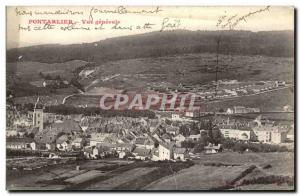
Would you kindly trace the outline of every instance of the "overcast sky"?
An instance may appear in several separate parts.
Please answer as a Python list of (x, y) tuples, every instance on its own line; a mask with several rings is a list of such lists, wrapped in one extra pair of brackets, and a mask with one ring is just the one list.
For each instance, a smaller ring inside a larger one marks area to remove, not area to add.
[[(294, 7), (271, 7), (267, 10), (260, 12), (254, 13), (259, 10), (265, 9), (267, 7), (248, 7), (159, 7), (159, 12), (155, 14), (140, 14), (96, 13), (92, 12), (94, 22), (98, 20), (116, 20), (120, 21), (119, 26), (126, 27), (132, 26), (133, 30), (111, 30), (112, 25), (106, 25), (104, 30), (94, 30), (95, 25), (86, 25), (80, 24), (83, 19), (89, 20), (92, 7), (7, 7), (7, 48), (20, 47), (41, 44), (65, 44), (89, 42), (93, 42), (113, 37), (151, 32), (152, 31), (158, 31), (162, 28), (164, 19), (168, 16), (170, 24), (175, 24), (175, 28), (167, 27), (166, 30), (180, 29), (193, 30), (221, 30), (217, 25), (218, 19), (223, 16), (227, 19), (233, 16), (233, 21), (250, 13), (252, 14), (244, 20), (240, 20), (234, 28), (236, 30), (264, 31), (275, 30), (294, 30)], [(57, 20), (66, 19), (71, 19), (74, 21), (79, 22), (76, 27), (90, 27), (91, 31), (83, 30), (61, 31), (60, 27), (66, 25), (56, 25), (54, 30), (47, 30), (33, 31), (32, 28), (41, 25), (31, 25), (31, 30), (32, 31), (19, 31), (19, 26), (28, 27), (28, 21), (35, 19), (53, 19)], [(53, 12), (58, 10), (65, 12), (68, 10), (82, 12), (82, 14), (74, 15), (69, 14), (59, 15), (50, 14), (46, 15), (36, 15), (33, 11), (44, 11)], [(125, 7), (129, 11), (139, 11), (143, 10), (150, 11), (157, 9), (154, 7)], [(93, 11), (97, 9), (103, 11), (107, 10), (112, 11), (118, 7), (94, 7)], [(151, 23), (151, 29), (136, 29), (136, 26), (142, 26), (146, 23)], [(21, 15), (25, 10), (27, 14)], [(20, 12), (18, 16), (16, 9)], [(28, 15), (31, 11), (32, 15)]]

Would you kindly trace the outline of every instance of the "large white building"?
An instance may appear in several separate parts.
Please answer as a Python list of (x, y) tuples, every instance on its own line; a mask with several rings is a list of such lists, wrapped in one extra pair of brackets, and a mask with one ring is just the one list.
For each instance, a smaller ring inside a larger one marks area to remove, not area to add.
[(254, 127), (253, 130), (256, 136), (256, 139), (261, 142), (268, 143), (273, 143), (277, 144), (285, 142), (287, 138), (287, 131), (283, 129), (282, 129), (278, 126), (257, 126), (259, 127)]
[(221, 128), (220, 130), (224, 137), (227, 138), (233, 138), (239, 140), (248, 141), (252, 139), (254, 139), (253, 131), (249, 130), (245, 130), (229, 128)]
[(173, 159), (173, 151), (174, 145), (172, 144), (164, 143), (160, 143), (158, 147), (158, 150), (159, 160), (168, 160)]

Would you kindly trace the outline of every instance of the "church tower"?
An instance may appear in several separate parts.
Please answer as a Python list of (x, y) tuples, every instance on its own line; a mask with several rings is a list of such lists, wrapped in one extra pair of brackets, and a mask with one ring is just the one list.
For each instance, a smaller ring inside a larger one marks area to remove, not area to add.
[(39, 109), (38, 110), (37, 105), (39, 101), (39, 95), (38, 97), (34, 107), (33, 118), (33, 127), (38, 127), (40, 132), (42, 129), (43, 131), (43, 109)]
[(40, 132), (42, 129), (43, 131), (43, 109), (39, 109), (35, 108), (33, 114), (33, 125), (34, 127), (38, 127)]

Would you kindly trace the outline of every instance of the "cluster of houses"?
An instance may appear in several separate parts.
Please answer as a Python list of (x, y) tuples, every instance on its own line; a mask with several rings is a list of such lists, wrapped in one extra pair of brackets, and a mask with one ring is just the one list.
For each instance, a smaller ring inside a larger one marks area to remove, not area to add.
[[(161, 123), (158, 119), (130, 118), (126, 117), (121, 117), (103, 118), (98, 116), (90, 117), (84, 117), (81, 115), (73, 116), (63, 115), (45, 114), (42, 109), (36, 109), (33, 113), (32, 121), (31, 125), (22, 124), (24, 130), (26, 130), (24, 134), (20, 135), (18, 130), (12, 129), (7, 129), (7, 143), (6, 147), (9, 149), (30, 150), (53, 151), (61, 151), (65, 152), (78, 151), (82, 151), (86, 158), (102, 158), (108, 156), (117, 156), (120, 158), (129, 157), (144, 160), (149, 159), (156, 160), (175, 159), (186, 160), (188, 157), (188, 150), (180, 147), (180, 141), (187, 139), (179, 133), (179, 128), (174, 126), (165, 126), (165, 134), (159, 134), (158, 127), (162, 128)], [(177, 142), (171, 142), (175, 134)], [(27, 136), (33, 134), (32, 138)]]
[[(81, 151), (85, 157), (90, 159), (101, 158), (112, 156), (122, 158), (127, 158), (158, 161), (159, 160), (187, 160), (193, 149), (185, 148), (181, 145), (185, 141), (191, 141), (195, 142), (201, 139), (201, 132), (206, 130), (201, 130), (201, 121), (191, 119), (193, 118), (183, 120), (178, 114), (172, 114), (170, 118), (166, 117), (161, 117), (154, 119), (143, 118), (117, 117), (86, 116), (80, 115), (59, 115), (48, 113), (44, 113), (42, 109), (36, 108), (32, 114), (28, 115), (19, 115), (15, 116), (15, 123), (8, 128), (6, 133), (7, 139), (6, 146), (8, 149), (29, 150), (72, 152), (77, 151)], [(224, 137), (245, 141), (255, 141), (278, 144), (285, 142), (288, 135), (288, 131), (294, 128), (281, 125), (275, 125), (274, 122), (267, 121), (257, 118), (250, 122), (244, 123), (237, 121), (227, 120), (215, 118), (214, 124), (218, 127)], [(214, 145), (210, 144), (204, 148), (205, 153), (216, 153), (221, 149), (221, 145)], [(181, 129), (184, 126), (188, 128), (187, 134), (184, 134)], [(195, 131), (191, 131), (192, 124)]]
[(231, 138), (244, 141), (256, 141), (264, 143), (280, 144), (286, 142), (290, 134), (294, 134), (290, 132), (295, 128), (291, 125), (282, 125), (284, 124), (277, 125), (274, 121), (264, 120), (261, 119), (261, 116), (259, 116), (254, 120), (249, 122), (243, 123), (239, 123), (230, 121), (229, 118), (225, 122), (224, 120), (220, 122), (216, 123), (221, 132), (225, 138)]
[(269, 91), (278, 88), (284, 87), (287, 85), (285, 81), (260, 81), (240, 82), (236, 80), (218, 80), (218, 82), (212, 81), (212, 83), (203, 85), (187, 85), (179, 83), (177, 87), (173, 87), (172, 84), (162, 82), (158, 84), (152, 84), (154, 89), (162, 89), (159, 91), (166, 92), (174, 93), (181, 92), (189, 92), (196, 93), (199, 98), (203, 100), (215, 99), (216, 98), (218, 99), (234, 97), (260, 93)]

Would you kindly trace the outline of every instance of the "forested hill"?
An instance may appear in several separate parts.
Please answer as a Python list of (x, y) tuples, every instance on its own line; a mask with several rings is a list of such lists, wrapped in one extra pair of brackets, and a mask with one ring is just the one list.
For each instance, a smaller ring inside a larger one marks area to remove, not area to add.
[(176, 31), (154, 32), (143, 34), (113, 38), (108, 39), (97, 42), (80, 44), (62, 45), (55, 44), (51, 45), (41, 45), (7, 50), (7, 62), (13, 62), (17, 61), (19, 56), (23, 56), (22, 61), (34, 61), (50, 63), (70, 61), (71, 60), (80, 60), (91, 61), (99, 63), (115, 60), (139, 58), (144, 57), (155, 57), (178, 54), (191, 53), (215, 53), (217, 48), (217, 40), (219, 36), (221, 40), (220, 45), (220, 53), (227, 54), (250, 55), (258, 55), (278, 57), (294, 57), (294, 31), (266, 31), (262, 32), (240, 31), (194, 31), (178, 30)]

